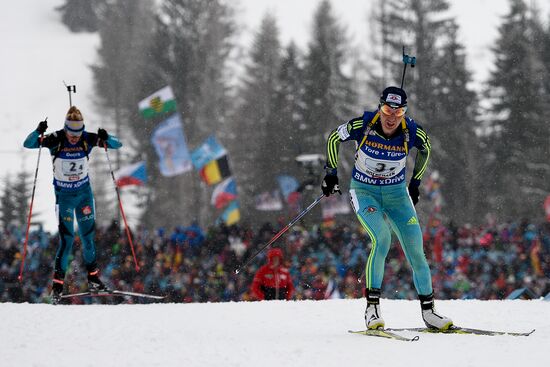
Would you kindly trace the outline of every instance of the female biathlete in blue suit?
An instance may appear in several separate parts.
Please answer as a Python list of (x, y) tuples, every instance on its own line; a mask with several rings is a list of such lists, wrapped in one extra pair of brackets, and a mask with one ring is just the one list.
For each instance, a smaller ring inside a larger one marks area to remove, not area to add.
[[(366, 266), (366, 289), (367, 307), (365, 313), (366, 326), (370, 329), (383, 328), (385, 324), (381, 315), (379, 302), (386, 258), (391, 242), (390, 226), (397, 235), (407, 259), (412, 268), (414, 284), (420, 300), (423, 320), (429, 328), (446, 329), (452, 326), (452, 320), (436, 312), (434, 306), (434, 298), (430, 270), (424, 253), (422, 233), (414, 206), (418, 202), (420, 181), (426, 169), (430, 153), (430, 143), (427, 133), (412, 119), (405, 116), (407, 108), (407, 97), (403, 88), (389, 87), (382, 92), (378, 110), (372, 112), (366, 111), (363, 116), (341, 125), (328, 136), (327, 151), (326, 175), (322, 183), (323, 193), (327, 196), (339, 191), (337, 174), (338, 150), (341, 141), (356, 141), (357, 151), (350, 187), (351, 201), (358, 218), (370, 237), (372, 245)], [(413, 174), (407, 190), (406, 181), (406, 159), (413, 146), (418, 149)]]
[(65, 275), (74, 240), (74, 220), (76, 215), (83, 252), (83, 258), (88, 274), (88, 286), (91, 293), (107, 289), (100, 279), (98, 266), (96, 262), (96, 250), (94, 241), (95, 229), (95, 215), (94, 200), (88, 174), (88, 165), (89, 155), (93, 147), (106, 144), (108, 148), (117, 149), (123, 146), (114, 136), (110, 136), (104, 129), (99, 128), (97, 134), (85, 131), (84, 121), (81, 112), (73, 105), (67, 113), (64, 129), (56, 131), (41, 138), (47, 128), (47, 121), (40, 122), (36, 130), (27, 137), (24, 143), (25, 148), (34, 148), (45, 147), (49, 149), (53, 160), (53, 179), (56, 201), (56, 213), (58, 218), (59, 242), (55, 259), (52, 292), (52, 302), (56, 304), (60, 301), (63, 292)]

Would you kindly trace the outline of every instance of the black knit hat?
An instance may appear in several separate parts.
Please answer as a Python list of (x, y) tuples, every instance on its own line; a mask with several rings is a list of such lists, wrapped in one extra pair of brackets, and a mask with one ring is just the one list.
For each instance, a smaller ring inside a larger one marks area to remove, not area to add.
[(380, 97), (380, 104), (387, 104), (393, 107), (401, 107), (407, 105), (407, 97), (406, 93), (403, 89), (393, 86), (385, 88)]

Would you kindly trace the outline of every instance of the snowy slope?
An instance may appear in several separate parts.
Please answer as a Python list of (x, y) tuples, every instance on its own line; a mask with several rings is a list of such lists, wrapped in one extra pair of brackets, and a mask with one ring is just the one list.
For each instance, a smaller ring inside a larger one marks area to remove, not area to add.
[[(59, 306), (40, 304), (0, 304), (0, 313), (2, 320), (0, 351), (2, 366), (181, 366), (317, 366), (390, 366), (425, 367), (430, 365), (447, 366), (496, 366), (545, 365), (548, 359), (547, 349), (550, 345), (550, 301), (438, 301), (438, 310), (453, 317), (456, 323), (464, 326), (512, 331), (537, 330), (529, 337), (420, 334), (420, 341), (412, 343), (348, 334), (347, 329), (362, 329), (365, 300), (331, 300), (290, 302), (276, 301), (248, 303), (186, 304)], [(386, 323), (394, 327), (422, 326), (418, 301), (381, 300)]]

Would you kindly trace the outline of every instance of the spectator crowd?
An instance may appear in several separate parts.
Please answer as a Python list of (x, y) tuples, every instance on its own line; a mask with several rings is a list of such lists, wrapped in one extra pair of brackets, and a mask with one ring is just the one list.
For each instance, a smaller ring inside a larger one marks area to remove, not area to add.
[[(168, 229), (149, 230), (139, 227), (134, 230), (133, 239), (140, 270), (136, 270), (126, 235), (114, 222), (110, 227), (98, 229), (96, 235), (98, 259), (104, 282), (115, 289), (164, 295), (166, 302), (215, 302), (256, 300), (251, 285), (256, 272), (266, 261), (267, 250), (263, 252), (237, 275), (234, 270), (264, 244), (280, 229), (279, 225), (265, 224), (257, 232), (244, 225), (210, 227), (206, 232), (196, 224)], [(481, 226), (446, 224), (431, 219), (424, 229), (424, 247), (432, 272), (434, 290), (438, 299), (504, 299), (516, 288), (527, 287), (538, 296), (544, 296), (550, 292), (550, 223), (537, 224), (525, 221), (486, 224)], [(289, 269), (294, 287), (292, 299), (358, 298), (363, 296), (364, 284), (357, 281), (363, 275), (371, 242), (363, 229), (354, 223), (336, 225), (325, 228), (314, 226), (306, 229), (297, 224), (273, 245), (282, 249), (284, 266)], [(57, 235), (51, 235), (39, 229), (31, 232), (22, 283), (18, 281), (24, 238), (24, 229), (12, 228), (0, 233), (0, 302), (49, 302)], [(410, 270), (400, 246), (395, 238), (387, 258), (382, 297), (400, 299), (417, 299), (411, 279)], [(73, 292), (87, 290), (86, 273), (82, 264), (80, 243), (77, 239), (66, 283), (66, 291)], [(93, 301), (83, 298), (71, 301), (78, 303)], [(147, 302), (135, 298), (132, 302)], [(111, 302), (102, 297), (102, 302)]]

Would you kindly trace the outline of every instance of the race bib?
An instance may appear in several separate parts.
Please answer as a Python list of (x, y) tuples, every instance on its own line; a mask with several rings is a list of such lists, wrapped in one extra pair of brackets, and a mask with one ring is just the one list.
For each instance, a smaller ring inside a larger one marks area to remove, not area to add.
[(57, 180), (61, 181), (70, 182), (78, 181), (87, 177), (88, 173), (88, 162), (87, 158), (69, 159), (57, 158), (54, 163), (54, 176)]
[(406, 156), (399, 160), (389, 160), (379, 159), (373, 158), (365, 154), (361, 151), (356, 161), (356, 168), (361, 172), (373, 178), (391, 178), (395, 176), (400, 173), (406, 164)]

